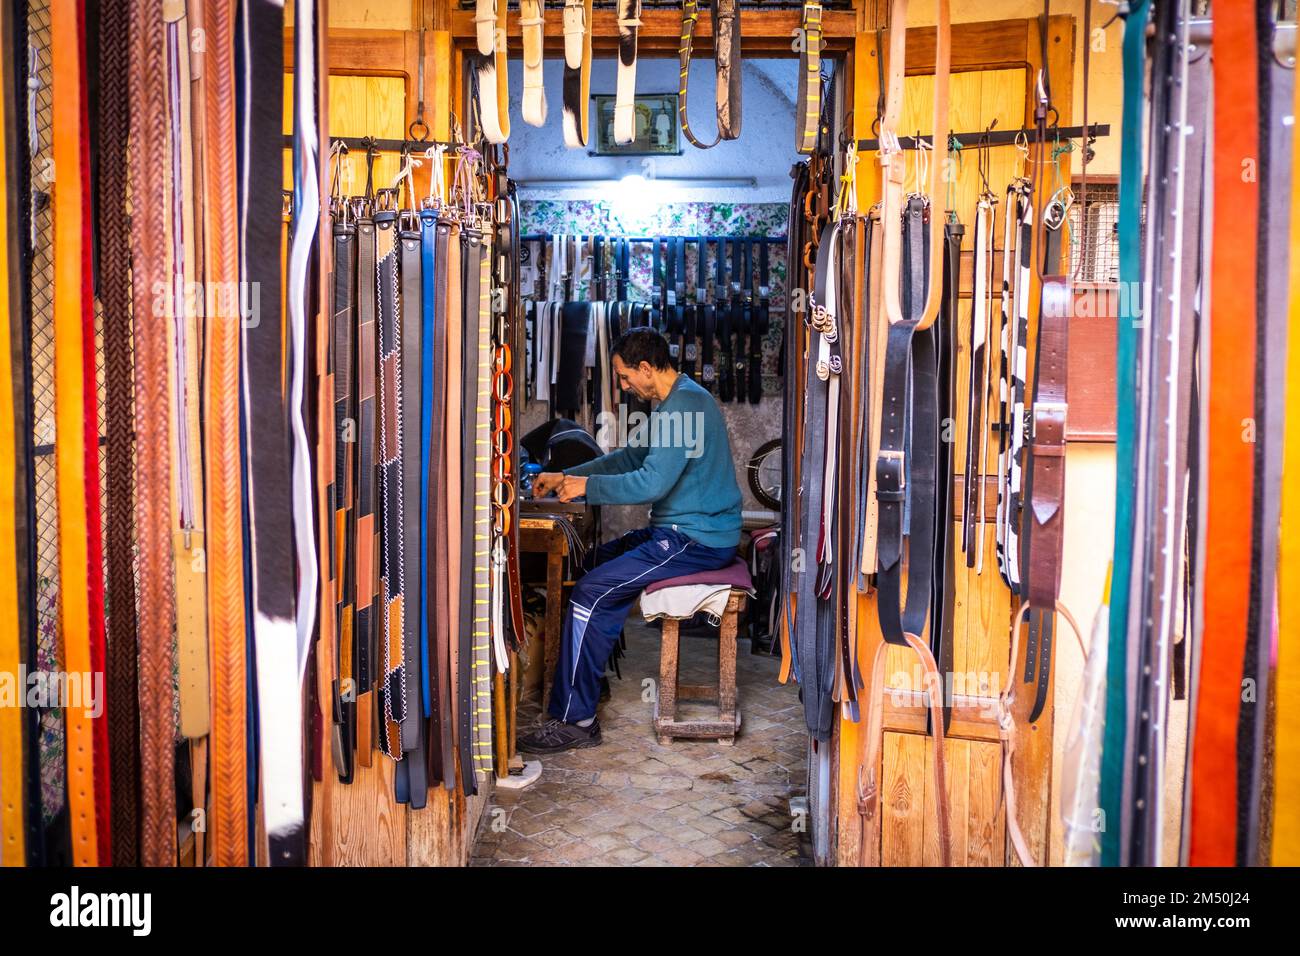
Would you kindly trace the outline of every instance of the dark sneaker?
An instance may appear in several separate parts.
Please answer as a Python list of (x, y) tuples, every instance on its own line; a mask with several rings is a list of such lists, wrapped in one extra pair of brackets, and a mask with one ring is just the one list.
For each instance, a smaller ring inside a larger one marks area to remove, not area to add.
[(587, 728), (550, 718), (532, 732), (517, 741), (517, 748), (520, 752), (536, 754), (551, 754), (569, 750), (593, 747), (601, 744), (601, 732), (598, 717)]

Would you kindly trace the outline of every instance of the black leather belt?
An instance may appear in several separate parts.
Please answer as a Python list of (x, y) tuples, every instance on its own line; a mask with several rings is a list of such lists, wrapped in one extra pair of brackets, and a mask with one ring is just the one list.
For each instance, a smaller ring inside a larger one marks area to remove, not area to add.
[(358, 248), (356, 223), (351, 220), (349, 203), (343, 200), (334, 204), (332, 309), (334, 322), (333, 346), (335, 398), (335, 475), (336, 503), (334, 536), (337, 574), (339, 585), (332, 693), (333, 751), (335, 768), (344, 783), (352, 782), (356, 729), (356, 702), (354, 693), (344, 693), (343, 684), (353, 680), (352, 642), (356, 587), (355, 572), (356, 529), (353, 523), (356, 443), (351, 432), (355, 427), (355, 336), (356, 332), (355, 293)]
[(713, 391), (716, 378), (716, 369), (714, 357), (717, 317), (714, 302), (714, 292), (708, 270), (708, 253), (709, 243), (707, 239), (701, 238), (698, 245), (698, 252), (696, 294), (698, 322), (702, 345), (700, 382), (707, 388)]
[(757, 303), (752, 309), (749, 361), (749, 400), (751, 404), (759, 404), (762, 396), (762, 353), (763, 337), (768, 333), (770, 300), (768, 242), (759, 240), (759, 284), (757, 292)]
[(713, 297), (715, 304), (714, 310), (721, 351), (719, 366), (719, 399), (724, 402), (731, 401), (734, 396), (734, 382), (731, 311), (727, 278), (727, 256), (726, 239), (718, 238), (717, 245), (716, 278)]
[(377, 232), (371, 212), (367, 207), (357, 221), (357, 299), (356, 397), (355, 562), (355, 625), (353, 638), (356, 726), (356, 762), (367, 768), (373, 764), (374, 720), (374, 680), (376, 520), (375, 515), (375, 474), (376, 418), (375, 385), (377, 362), (375, 313), (377, 298)]
[(746, 364), (742, 356), (745, 349), (744, 335), (748, 331), (749, 321), (747, 298), (748, 276), (742, 265), (745, 255), (744, 240), (735, 240), (732, 244), (732, 267), (730, 284), (731, 300), (731, 325), (736, 337), (736, 345), (733, 362), (736, 401), (743, 401), (747, 393), (745, 383)]

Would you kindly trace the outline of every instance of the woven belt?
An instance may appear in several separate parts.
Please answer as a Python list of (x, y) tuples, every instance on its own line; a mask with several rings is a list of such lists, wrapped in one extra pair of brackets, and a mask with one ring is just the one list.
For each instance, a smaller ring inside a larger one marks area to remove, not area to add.
[(802, 9), (800, 34), (802, 41), (800, 56), (798, 90), (796, 105), (796, 151), (805, 154), (813, 152), (818, 136), (819, 121), (821, 112), (821, 56), (823, 40), (822, 19), (822, 7), (820, 3), (805, 0)]
[(508, 6), (506, 0), (476, 0), (474, 20), (476, 27), (476, 46), (479, 56), (477, 67), (479, 116), (484, 136), (488, 142), (497, 144), (506, 142), (510, 133), (507, 54)]
[(678, 114), (682, 132), (694, 146), (704, 149), (712, 148), (722, 141), (738, 139), (741, 133), (742, 51), (740, 10), (736, 0), (715, 0), (712, 13), (713, 40), (716, 76), (716, 90), (715, 101), (718, 132), (712, 143), (705, 143), (696, 138), (689, 126), (687, 105), (689, 73), (695, 27), (698, 19), (698, 0), (684, 0), (679, 55), (680, 76)]
[(204, 221), (204, 265), (206, 286), (219, 292), (206, 298), (220, 303), (207, 318), (204, 367), (205, 411), (204, 453), (207, 519), (207, 565), (209, 652), (212, 666), (211, 801), (209, 834), (214, 865), (241, 866), (249, 862), (247, 789), (246, 662), (247, 624), (245, 620), (243, 514), (240, 435), (240, 299), (231, 291), (239, 288), (239, 229), (237, 220), (217, 209), (220, 197), (237, 196), (235, 96), (235, 9), (205, 3), (203, 21), (210, 45), (206, 61), (204, 192), (209, 204)]
[[(175, 786), (173, 771), (173, 582), (170, 541), (166, 330), (161, 324), (143, 323), (134, 329), (136, 470), (135, 482), (139, 588), (140, 674), (141, 863), (148, 866), (172, 866), (176, 861)], [(131, 58), (130, 83), (132, 104), (130, 166), (134, 212), (131, 219), (133, 275), (133, 315), (152, 315), (155, 288), (166, 288), (166, 252), (159, 244), (163, 235), (167, 163), (164, 34), (160, 5), (133, 0), (130, 11)]]
[(588, 113), (591, 60), (592, 0), (565, 0), (563, 15), (564, 54), (563, 97), (563, 125), (565, 145), (570, 148), (584, 148), (588, 141)]
[(109, 608), (106, 686), (110, 719), (110, 768), (112, 779), (112, 859), (115, 866), (139, 864), (139, 697), (137, 683), (137, 628), (133, 533), (133, 363), (131, 341), (130, 242), (126, 207), (129, 116), (127, 8), (126, 0), (111, 0), (100, 5), (99, 54), (99, 143), (97, 240), (100, 260), (99, 289), (103, 309), (104, 363), (107, 440), (107, 599)]
[(520, 23), (523, 46), (523, 90), (521, 111), (524, 121), (530, 125), (539, 127), (545, 124), (547, 109), (543, 77), (545, 9), (543, 0), (520, 0)]
[(640, 26), (641, 0), (619, 0), (618, 13), (619, 46), (614, 119), (614, 143), (624, 145), (632, 143), (636, 138), (635, 84), (636, 76), (638, 30)]

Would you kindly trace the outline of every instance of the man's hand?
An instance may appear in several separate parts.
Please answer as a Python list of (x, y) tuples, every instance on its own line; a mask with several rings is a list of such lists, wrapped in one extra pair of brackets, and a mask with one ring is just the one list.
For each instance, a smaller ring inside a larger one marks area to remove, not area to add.
[(562, 472), (542, 472), (534, 479), (532, 487), (532, 498), (541, 498), (558, 489), (567, 478)]
[(567, 502), (586, 494), (587, 477), (571, 476), (563, 476), (563, 481), (556, 492), (560, 501)]

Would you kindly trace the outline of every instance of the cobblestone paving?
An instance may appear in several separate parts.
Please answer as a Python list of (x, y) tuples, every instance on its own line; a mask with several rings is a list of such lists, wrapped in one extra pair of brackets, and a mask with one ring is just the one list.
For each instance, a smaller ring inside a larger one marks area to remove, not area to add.
[[(477, 836), (470, 865), (810, 866), (809, 838), (790, 809), (790, 798), (804, 795), (807, 741), (796, 686), (776, 683), (780, 659), (750, 654), (748, 640), (739, 642), (737, 668), (742, 727), (733, 747), (706, 741), (678, 741), (669, 746), (659, 746), (651, 727), (659, 656), (659, 632), (634, 618), (627, 625), (627, 653), (620, 663), (623, 680), (611, 676), (612, 698), (601, 704), (602, 745), (544, 757), (542, 778), (525, 791), (496, 790)], [(706, 683), (716, 678), (716, 638), (683, 634), (681, 682)], [(540, 707), (535, 697), (520, 704), (520, 732), (532, 726)]]

